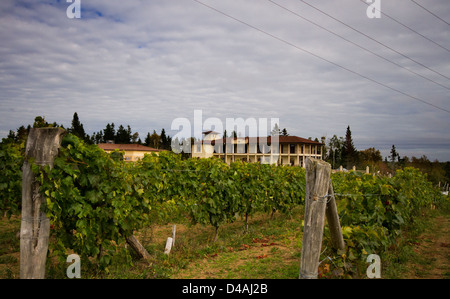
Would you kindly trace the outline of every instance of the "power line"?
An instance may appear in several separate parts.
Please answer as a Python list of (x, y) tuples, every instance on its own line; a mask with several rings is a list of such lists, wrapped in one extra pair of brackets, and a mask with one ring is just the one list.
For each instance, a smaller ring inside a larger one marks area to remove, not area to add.
[(275, 39), (290, 46), (308, 54), (331, 64), (347, 71), (358, 76), (391, 90), (406, 96), (410, 98), (448, 113), (450, 113), (450, 110), (443, 108), (433, 104), (414, 96), (408, 94), (402, 91), (387, 85), (383, 83), (359, 73), (339, 64), (315, 54), (292, 43), (270, 33), (241, 20), (234, 17), (213, 7), (198, 0), (192, 0), (210, 9), (231, 19), (257, 31)]
[[(404, 24), (387, 14), (383, 11), (379, 11), (379, 10), (375, 8), (378, 11), (383, 15), (388, 18), (400, 25), (408, 29), (412, 32), (416, 34), (433, 43), (443, 49), (449, 52), (450, 52), (450, 49), (447, 48), (434, 41), (431, 39), (420, 33), (408, 26)], [(363, 0), (359, 0), (366, 5), (370, 5), (368, 3)]]
[(448, 77), (439, 72), (434, 70), (423, 64), (400, 52), (392, 48), (370, 36), (359, 30), (334, 17), (318, 8), (308, 3), (303, 0), (299, 0), (312, 8), (316, 10), (338, 22), (358, 33), (381, 45), (398, 54), (406, 58), (435, 73), (449, 80), (450, 80), (450, 77)]
[(344, 40), (349, 43), (353, 44), (355, 46), (372, 54), (399, 67), (404, 69), (412, 73), (438, 85), (448, 90), (450, 90), (450, 88), (435, 81), (418, 73), (403, 66), (389, 59), (382, 56), (377, 53), (358, 44), (332, 31), (319, 24), (314, 22), (299, 14), (271, 0), (267, 0), (270, 2), (289, 12), (306, 21), (332, 34)]
[(415, 3), (415, 4), (431, 14), (432, 15), (443, 22), (450, 26), (450, 23), (449, 23), (438, 16), (420, 4), (413, 0), (409, 0), (414, 3)]

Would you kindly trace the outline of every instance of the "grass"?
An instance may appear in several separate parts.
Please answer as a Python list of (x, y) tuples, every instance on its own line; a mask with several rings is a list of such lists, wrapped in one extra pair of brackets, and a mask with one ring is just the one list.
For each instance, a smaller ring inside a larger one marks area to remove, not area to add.
[[(278, 213), (271, 217), (266, 214), (256, 214), (249, 219), (249, 232), (244, 231), (244, 219), (239, 219), (235, 222), (221, 225), (218, 240), (214, 242), (214, 228), (207, 226), (191, 225), (184, 220), (178, 221), (175, 246), (168, 257), (163, 253), (167, 237), (172, 235), (172, 223), (151, 225), (134, 234), (146, 248), (151, 257), (148, 261), (136, 260), (125, 246), (120, 246), (109, 269), (98, 269), (95, 262), (82, 261), (81, 268), (82, 278), (115, 278), (128, 279), (178, 278), (195, 279), (199, 278), (256, 279), (262, 278), (277, 279), (297, 279), (299, 270), (301, 253), (303, 207), (296, 207), (290, 216)], [(449, 206), (436, 210), (425, 210), (423, 216), (416, 219), (414, 229), (408, 229), (398, 238), (398, 245), (381, 255), (382, 263), (382, 278), (450, 278), (449, 268), (448, 233), (450, 221)], [(4, 218), (0, 219), (0, 278), (19, 278), (20, 242), (16, 235), (20, 228), (20, 218), (14, 216), (10, 219)], [(67, 263), (59, 261), (49, 253), (47, 269), (47, 278), (66, 278)], [(360, 271), (365, 274), (365, 268)]]
[[(176, 246), (168, 257), (160, 254), (164, 249), (165, 239), (171, 235), (171, 224), (165, 227), (152, 228), (152, 232), (140, 232), (146, 235), (151, 235), (148, 246), (144, 240), (144, 245), (152, 256), (152, 267), (157, 270), (157, 278), (163, 273), (163, 278), (288, 278), (296, 278), (298, 273), (300, 250), (299, 241), (301, 237), (300, 226), (302, 213), (300, 207), (290, 216), (278, 214), (272, 219), (267, 215), (259, 214), (249, 219), (249, 232), (244, 232), (244, 220), (239, 220), (234, 223), (223, 225), (219, 231), (219, 239), (213, 243), (214, 229), (210, 227), (197, 225), (191, 226), (185, 224), (177, 225)], [(289, 264), (294, 271), (288, 270), (281, 265)]]
[(20, 246), (20, 241), (16, 235), (19, 230), (20, 226), (20, 218), (15, 216), (11, 217), (11, 219), (7, 220), (4, 217), (0, 222), (0, 278), (8, 278), (10, 279), (19, 277), (19, 268)]
[[(301, 231), (300, 226), (303, 215), (303, 207), (297, 207), (290, 216), (277, 213), (272, 217), (266, 214), (257, 214), (249, 219), (249, 232), (244, 231), (244, 219), (239, 219), (233, 223), (224, 224), (220, 227), (218, 240), (213, 243), (214, 233), (214, 228), (207, 226), (191, 225), (185, 221), (177, 224), (176, 243), (169, 256), (163, 253), (167, 237), (172, 235), (172, 224), (162, 224), (150, 226), (135, 233), (137, 237), (151, 255), (150, 261), (135, 260), (125, 246), (120, 247), (114, 259), (112, 264), (108, 269), (100, 270), (96, 267), (95, 263), (81, 262), (81, 278), (227, 278), (297, 278), (300, 258), (301, 242)], [(17, 216), (10, 219), (2, 218), (0, 222), (0, 278), (19, 278), (20, 242), (16, 235), (20, 228), (20, 220)], [(68, 264), (64, 262), (60, 263), (55, 257), (49, 254), (46, 273), (47, 278), (65, 278)]]
[(450, 205), (447, 201), (441, 209), (424, 210), (421, 217), (416, 218), (414, 225), (410, 225), (404, 232), (402, 236), (399, 240), (399, 246), (392, 251), (385, 254), (384, 258), (383, 277), (390, 279), (411, 279), (415, 278), (432, 279), (449, 279), (450, 277), (449, 231), (450, 225)]

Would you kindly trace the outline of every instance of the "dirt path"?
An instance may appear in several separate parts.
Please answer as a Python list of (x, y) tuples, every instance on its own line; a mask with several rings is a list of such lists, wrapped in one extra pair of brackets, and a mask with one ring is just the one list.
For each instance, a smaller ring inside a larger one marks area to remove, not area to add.
[(433, 225), (422, 234), (414, 246), (415, 258), (409, 263), (406, 278), (415, 279), (450, 279), (450, 237), (449, 233), (450, 227), (450, 215), (438, 215), (433, 221)]

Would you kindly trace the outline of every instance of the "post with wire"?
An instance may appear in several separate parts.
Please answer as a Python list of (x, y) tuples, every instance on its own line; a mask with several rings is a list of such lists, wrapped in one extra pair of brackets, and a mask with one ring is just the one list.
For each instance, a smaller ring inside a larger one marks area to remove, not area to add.
[(318, 271), (319, 261), (323, 236), (323, 232), (326, 215), (330, 228), (333, 246), (337, 249), (345, 249), (345, 245), (343, 238), (335, 201), (334, 194), (330, 178), (331, 172), (331, 167), (329, 163), (308, 157), (306, 160), (306, 185), (305, 208), (304, 227), (300, 268), (299, 279), (314, 279), (318, 277)]

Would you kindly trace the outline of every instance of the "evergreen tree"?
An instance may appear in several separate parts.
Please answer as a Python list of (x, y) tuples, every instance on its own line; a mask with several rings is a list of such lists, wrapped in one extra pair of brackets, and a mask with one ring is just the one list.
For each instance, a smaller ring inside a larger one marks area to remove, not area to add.
[(38, 117), (35, 117), (35, 120), (33, 124), (33, 128), (49, 127), (47, 126), (49, 126), (48, 122), (46, 122), (44, 117), (40, 116), (36, 116)]
[(128, 142), (126, 143), (131, 143), (132, 139), (132, 131), (130, 125), (127, 125), (127, 131), (126, 129), (127, 135)]
[(357, 164), (357, 152), (353, 144), (353, 142), (351, 134), (350, 126), (348, 126), (346, 132), (345, 140), (343, 150), (342, 157), (346, 165), (346, 168), (349, 169), (354, 165)]
[(396, 150), (395, 145), (392, 145), (391, 152), (390, 150), (391, 155), (389, 156), (392, 164), (394, 164), (396, 159), (398, 159), (396, 158), (400, 156), (399, 155)]
[(83, 140), (86, 140), (86, 134), (82, 123), (80, 121), (77, 112), (75, 112), (73, 116), (71, 129), (70, 127), (69, 132), (75, 135), (79, 138)]
[(148, 132), (144, 141), (144, 145), (146, 146), (150, 146), (151, 138), (151, 136), (149, 132)]
[(26, 142), (28, 135), (29, 131), (29, 127), (28, 129), (26, 128), (22, 125), (17, 130), (16, 138), (16, 142), (19, 143)]
[(277, 123), (275, 123), (273, 130), (271, 132), (271, 136), (277, 136), (278, 134), (278, 137), (281, 133), (281, 132)]
[(390, 158), (392, 171), (396, 170), (395, 169), (395, 165), (396, 159), (399, 159), (399, 155), (396, 150), (395, 145), (392, 145), (391, 152), (390, 150), (391, 155), (389, 156)]
[(127, 130), (122, 126), (124, 125), (120, 125), (116, 133), (115, 138), (115, 143), (120, 144), (127, 144), (131, 143), (131, 133), (130, 135), (131, 130), (129, 126)]
[(289, 136), (289, 135), (286, 128), (284, 128), (281, 133), (282, 136)]
[(160, 148), (163, 149), (170, 150), (171, 148), (171, 138), (167, 136), (166, 135), (165, 130), (166, 129), (162, 128), (160, 136), (160, 141), (161, 145)]
[(14, 131), (12, 130), (10, 130), (8, 135), (7, 137), (2, 139), (2, 143), (6, 144), (9, 143), (15, 143), (16, 141), (17, 136), (16, 135)]
[(100, 132), (94, 132), (91, 137), (91, 143), (96, 144), (98, 144), (106, 141), (104, 139), (103, 136), (103, 131), (98, 131)]
[(110, 123), (108, 123), (103, 131), (103, 140), (104, 142), (113, 141), (115, 140), (115, 127), (114, 123), (108, 124)]

